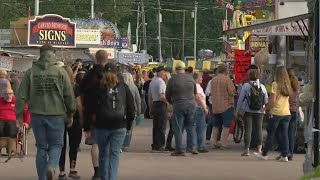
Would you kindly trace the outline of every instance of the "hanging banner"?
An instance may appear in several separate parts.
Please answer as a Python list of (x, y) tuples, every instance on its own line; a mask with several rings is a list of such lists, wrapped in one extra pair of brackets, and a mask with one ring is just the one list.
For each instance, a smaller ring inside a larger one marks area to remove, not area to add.
[(13, 58), (8, 56), (0, 56), (0, 70), (12, 71), (13, 63)]
[(144, 53), (121, 53), (121, 51), (118, 55), (118, 63), (125, 64), (144, 64), (148, 63), (148, 54)]
[(94, 44), (99, 45), (101, 37), (100, 30), (96, 30), (82, 29), (76, 29), (76, 44)]
[(245, 8), (250, 8), (248, 9), (252, 8), (261, 7), (270, 6), (274, 6), (275, 4), (275, 0), (233, 0), (233, 3), (237, 10), (238, 9)]
[[(269, 35), (276, 36), (303, 36), (303, 34), (307, 36), (308, 36), (308, 29), (307, 31), (308, 25), (308, 20), (304, 20), (304, 23), (307, 27), (304, 26), (303, 23), (299, 22), (300, 26), (295, 22), (294, 22), (272, 26), (260, 29), (254, 30), (252, 32), (253, 35), (262, 36), (271, 36)], [(302, 32), (301, 30), (302, 28)]]
[(89, 53), (94, 56), (95, 56), (96, 52), (100, 50), (103, 50), (107, 52), (108, 58), (109, 59), (114, 59), (115, 57), (115, 49), (113, 48), (89, 48)]
[(76, 27), (75, 24), (70, 21), (70, 19), (61, 17), (60, 15), (50, 14), (46, 15), (37, 17), (33, 20), (29, 20), (28, 27), (28, 46), (41, 46), (45, 44), (47, 44), (51, 45), (55, 47), (75, 47), (76, 43), (75, 44), (76, 38), (75, 31)]
[(249, 48), (254, 49), (260, 49), (264, 48), (268, 46), (268, 41), (267, 37), (262, 37), (250, 36), (249, 39)]

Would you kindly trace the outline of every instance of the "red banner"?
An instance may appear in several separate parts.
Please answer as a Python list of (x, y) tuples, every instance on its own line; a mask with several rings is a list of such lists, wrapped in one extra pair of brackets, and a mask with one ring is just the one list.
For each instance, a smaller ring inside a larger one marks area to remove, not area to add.
[(235, 82), (236, 84), (240, 84), (241, 83), (243, 79), (247, 77), (247, 75), (246, 71), (251, 64), (251, 55), (250, 53), (246, 55), (244, 53), (246, 52), (243, 50), (234, 50), (235, 54), (234, 59), (234, 70)]

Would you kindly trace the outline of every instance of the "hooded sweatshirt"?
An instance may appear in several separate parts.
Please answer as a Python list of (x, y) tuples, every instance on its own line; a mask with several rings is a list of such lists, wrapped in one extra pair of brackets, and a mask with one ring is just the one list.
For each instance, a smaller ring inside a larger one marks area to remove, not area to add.
[(53, 52), (47, 51), (41, 53), (39, 60), (33, 63), (33, 66), (25, 73), (24, 77), (21, 82), (17, 95), (17, 100), (15, 110), (18, 117), (21, 117), (24, 107), (26, 101), (28, 105), (30, 113), (46, 116), (65, 116), (72, 117), (75, 110), (75, 101), (73, 89), (70, 79), (66, 71), (62, 68), (56, 66), (57, 61)]

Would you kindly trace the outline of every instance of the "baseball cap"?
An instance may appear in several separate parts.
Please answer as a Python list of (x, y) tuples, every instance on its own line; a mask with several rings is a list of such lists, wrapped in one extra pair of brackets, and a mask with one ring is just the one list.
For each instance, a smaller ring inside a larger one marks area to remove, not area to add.
[(175, 69), (179, 70), (187, 68), (186, 67), (186, 66), (184, 62), (180, 60), (180, 61), (176, 63)]
[(166, 68), (163, 66), (159, 66), (158, 68), (157, 66), (156, 72), (166, 71)]
[(116, 64), (114, 63), (107, 63), (104, 69), (106, 70), (104, 71), (110, 72), (117, 73), (118, 69)]

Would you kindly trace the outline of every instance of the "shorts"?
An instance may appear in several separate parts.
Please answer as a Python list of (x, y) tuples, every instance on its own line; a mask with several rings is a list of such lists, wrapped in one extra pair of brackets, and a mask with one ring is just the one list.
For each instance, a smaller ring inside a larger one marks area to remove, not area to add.
[(90, 131), (91, 132), (91, 136), (90, 137), (85, 139), (85, 144), (88, 145), (92, 145), (97, 144), (96, 141), (96, 136), (95, 138), (96, 131), (95, 133), (96, 129), (95, 131), (96, 128), (93, 126), (91, 126)]
[(216, 127), (221, 127), (223, 124), (223, 127), (229, 128), (230, 126), (231, 121), (234, 119), (234, 108), (232, 107), (228, 109), (222, 113), (218, 114), (214, 114), (214, 119), (213, 126)]
[(16, 121), (6, 120), (8, 121), (4, 120), (0, 120), (0, 137), (5, 137), (16, 138), (18, 130), (17, 126), (16, 125)]

